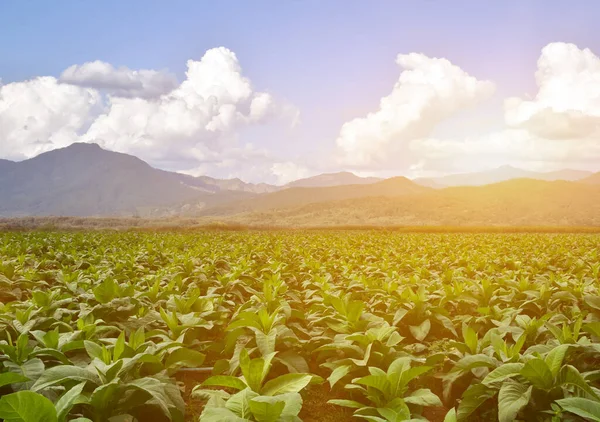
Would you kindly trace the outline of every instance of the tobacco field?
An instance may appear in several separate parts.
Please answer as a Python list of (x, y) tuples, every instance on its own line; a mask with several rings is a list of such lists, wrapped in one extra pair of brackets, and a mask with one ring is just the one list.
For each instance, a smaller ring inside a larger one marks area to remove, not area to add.
[(0, 419), (11, 422), (242, 421), (463, 421), (600, 421), (600, 236), (592, 234), (470, 234), (399, 233), (379, 231), (167, 232), (0, 232)]

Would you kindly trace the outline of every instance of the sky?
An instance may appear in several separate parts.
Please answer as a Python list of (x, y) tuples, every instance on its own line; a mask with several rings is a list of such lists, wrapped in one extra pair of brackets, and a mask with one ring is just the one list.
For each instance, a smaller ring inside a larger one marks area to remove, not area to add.
[(45, 1), (0, 1), (0, 158), (22, 160), (76, 142), (95, 142), (108, 149), (135, 155), (159, 168), (192, 174), (280, 184), (322, 172), (351, 171), (361, 175), (421, 177), (482, 170), (508, 165), (539, 171), (573, 168), (600, 171), (600, 39), (594, 26), (600, 16), (600, 1), (511, 0), (490, 2), (459, 0), (355, 0), (155, 1), (49, 2)]

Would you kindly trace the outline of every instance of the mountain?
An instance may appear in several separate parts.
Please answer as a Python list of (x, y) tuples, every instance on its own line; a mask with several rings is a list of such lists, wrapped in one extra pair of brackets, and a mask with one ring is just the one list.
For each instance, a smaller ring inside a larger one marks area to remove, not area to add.
[(373, 184), (384, 179), (373, 177), (361, 177), (349, 172), (338, 172), (336, 173), (326, 173), (311, 177), (300, 179), (289, 183), (284, 186), (285, 188), (304, 187), (326, 187), (346, 185)]
[(293, 187), (241, 201), (233, 202), (212, 208), (208, 207), (202, 210), (201, 215), (230, 215), (247, 212), (265, 211), (303, 206), (314, 203), (378, 196), (398, 196), (423, 192), (431, 189), (416, 184), (404, 177), (396, 177), (365, 185), (347, 185), (324, 187)]
[(582, 182), (590, 184), (600, 184), (600, 172), (597, 172), (581, 180), (581, 182)]
[(237, 178), (229, 179), (218, 179), (207, 176), (193, 176), (179, 173), (175, 173), (184, 184), (204, 190), (207, 192), (234, 191), (246, 192), (259, 194), (273, 192), (281, 189), (280, 187), (264, 183), (252, 184), (254, 183), (247, 183)]
[(5, 171), (13, 167), (16, 163), (12, 161), (3, 159), (0, 159), (0, 172)]
[(461, 186), (479, 186), (501, 182), (515, 179), (524, 178), (549, 181), (563, 180), (570, 181), (574, 181), (582, 179), (591, 175), (591, 172), (567, 169), (563, 170), (548, 172), (535, 172), (517, 168), (510, 166), (502, 166), (492, 170), (470, 173), (453, 174), (446, 176), (434, 178), (420, 178), (413, 180), (417, 183), (425, 186), (436, 187)]
[(373, 195), (343, 199), (335, 199), (282, 208), (241, 213), (235, 215), (214, 217), (210, 220), (255, 225), (300, 227), (305, 226), (314, 226), (391, 225), (416, 226), (430, 225), (435, 226), (600, 226), (600, 185), (563, 181), (544, 181), (528, 179), (517, 179), (484, 186), (415, 190), (404, 195), (381, 196)]
[(95, 144), (76, 143), (68, 147), (51, 151), (21, 162), (0, 162), (0, 215), (5, 216), (34, 215), (57, 215), (80, 216), (109, 215), (138, 215), (155, 214), (157, 208), (168, 212), (174, 204), (191, 204), (213, 205), (232, 199), (230, 193), (223, 195), (208, 193), (182, 182), (179, 174), (155, 169), (143, 161), (133, 156), (104, 150)]

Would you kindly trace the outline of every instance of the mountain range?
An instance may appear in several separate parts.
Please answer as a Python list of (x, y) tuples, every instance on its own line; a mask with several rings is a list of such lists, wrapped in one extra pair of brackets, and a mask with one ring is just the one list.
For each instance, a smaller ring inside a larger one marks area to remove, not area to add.
[(371, 225), (600, 225), (600, 174), (574, 170), (538, 173), (507, 166), (485, 172), (452, 175), (436, 178), (410, 180), (403, 177), (384, 179), (358, 176), (348, 172), (323, 174), (294, 181), (283, 186), (246, 183), (238, 179), (219, 179), (203, 176), (199, 177), (156, 169), (134, 156), (105, 150), (95, 144), (76, 143), (68, 147), (51, 151), (21, 162), (0, 160), (0, 217), (53, 216), (179, 217), (194, 218), (200, 223), (227, 222), (261, 225), (291, 226)]

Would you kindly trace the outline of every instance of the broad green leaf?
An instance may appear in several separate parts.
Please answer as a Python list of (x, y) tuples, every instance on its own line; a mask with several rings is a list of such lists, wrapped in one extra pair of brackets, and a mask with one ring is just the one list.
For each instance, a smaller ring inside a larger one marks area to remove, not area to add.
[(248, 387), (245, 382), (240, 379), (236, 377), (224, 375), (217, 375), (207, 378), (202, 384), (202, 386), (218, 386), (223, 387), (232, 388), (236, 390), (243, 390)]
[(69, 365), (61, 365), (46, 370), (33, 386), (32, 391), (39, 391), (53, 385), (74, 381), (79, 382), (89, 382), (96, 385), (100, 383), (99, 377), (87, 369)]
[(259, 400), (263, 397), (257, 397), (250, 400), (250, 408), (253, 415), (258, 422), (276, 422), (282, 413), (285, 406), (285, 401), (280, 401), (272, 402)]
[(165, 362), (165, 367), (169, 368), (173, 368), (182, 366), (189, 367), (200, 367), (203, 363), (205, 359), (205, 355), (198, 351), (183, 347), (176, 349), (170, 353)]
[(201, 422), (251, 422), (251, 419), (248, 419), (240, 417), (230, 410), (226, 408), (208, 407), (204, 409), (204, 410), (200, 418)]
[(278, 353), (275, 359), (283, 364), (287, 367), (289, 372), (294, 373), (309, 373), (309, 367), (306, 361), (303, 357), (296, 353), (292, 351), (287, 351), (282, 353)]
[(456, 410), (455, 408), (451, 408), (446, 414), (443, 422), (457, 422), (457, 417)]
[(596, 393), (590, 386), (581, 374), (576, 368), (570, 365), (566, 365), (562, 367), (562, 368), (558, 377), (558, 384), (563, 385), (571, 385), (599, 400), (600, 398)]
[(457, 422), (462, 422), (467, 421), (470, 415), (474, 412), (484, 403), (496, 394), (496, 390), (488, 387), (482, 384), (471, 384), (464, 393), (461, 400), (456, 413)]
[(410, 331), (417, 341), (423, 341), (427, 336), (431, 328), (431, 323), (429, 319), (425, 319), (420, 325), (416, 326), (409, 326)]
[(305, 374), (285, 374), (269, 381), (264, 385), (261, 391), (261, 394), (267, 396), (272, 396), (289, 393), (295, 393), (299, 392), (310, 383), (312, 376)]
[(258, 393), (255, 392), (248, 388), (245, 388), (230, 397), (225, 403), (225, 407), (233, 412), (237, 415), (243, 418), (247, 419), (251, 418), (250, 399), (258, 397)]
[(113, 349), (113, 360), (118, 360), (121, 356), (125, 350), (125, 336), (124, 332), (121, 332), (115, 343), (115, 345)]
[(0, 387), (1, 387), (15, 383), (19, 383), (29, 381), (29, 378), (26, 377), (20, 374), (19, 374), (12, 372), (7, 372), (3, 373), (0, 373)]
[(499, 422), (513, 422), (516, 418), (517, 414), (528, 404), (532, 393), (533, 386), (529, 386), (513, 381), (508, 381), (503, 383), (498, 394), (498, 414)]
[(277, 333), (275, 329), (273, 329), (267, 334), (266, 334), (259, 330), (254, 330), (255, 334), (256, 345), (257, 345), (261, 353), (261, 355), (265, 356), (271, 353), (275, 352), (275, 348)]
[(351, 365), (343, 365), (334, 369), (328, 379), (327, 379), (330, 385), (330, 388), (333, 388), (336, 383), (350, 372), (351, 368), (352, 368)]
[(536, 358), (526, 362), (520, 374), (535, 387), (544, 390), (548, 390), (552, 388), (554, 383), (554, 378), (550, 369), (543, 359)]
[(390, 389), (390, 383), (386, 376), (378, 375), (369, 375), (364, 377), (363, 377), (353, 381), (353, 383), (370, 387), (374, 388), (383, 393)]
[(56, 411), (52, 402), (45, 397), (37, 393), (30, 391), (21, 391), (3, 396), (0, 400), (0, 417), (6, 422), (58, 422)]
[(86, 383), (82, 382), (69, 390), (61, 396), (61, 398), (57, 401), (56, 406), (57, 417), (59, 422), (64, 422), (68, 414), (78, 399), (84, 388)]
[(328, 403), (344, 407), (359, 409), (365, 407), (365, 405), (359, 402), (351, 400), (341, 399), (332, 399), (327, 402)]
[(478, 339), (477, 334), (474, 329), (468, 326), (467, 326), (463, 333), (463, 335), (465, 343), (468, 347), (472, 355), (477, 353)]
[(404, 401), (409, 404), (413, 404), (427, 407), (428, 406), (437, 406), (441, 407), (443, 405), (439, 397), (433, 393), (430, 389), (420, 389), (415, 391), (408, 396), (404, 398)]
[(568, 398), (560, 399), (556, 401), (565, 411), (572, 413), (586, 419), (596, 422), (600, 422), (600, 401), (577, 397)]
[(488, 386), (494, 383), (505, 381), (506, 379), (514, 376), (519, 375), (524, 366), (524, 363), (507, 363), (500, 366), (492, 371), (483, 379), (482, 383)]
[(558, 346), (553, 349), (546, 355), (545, 360), (546, 363), (550, 369), (553, 377), (556, 377), (561, 369), (564, 358), (570, 346), (568, 344), (564, 344)]
[(274, 404), (278, 402), (284, 402), (284, 407), (281, 413), (280, 418), (285, 421), (292, 420), (297, 420), (297, 415), (301, 412), (303, 402), (300, 393), (286, 393), (275, 396), (261, 396), (253, 398), (252, 401), (266, 403)]

